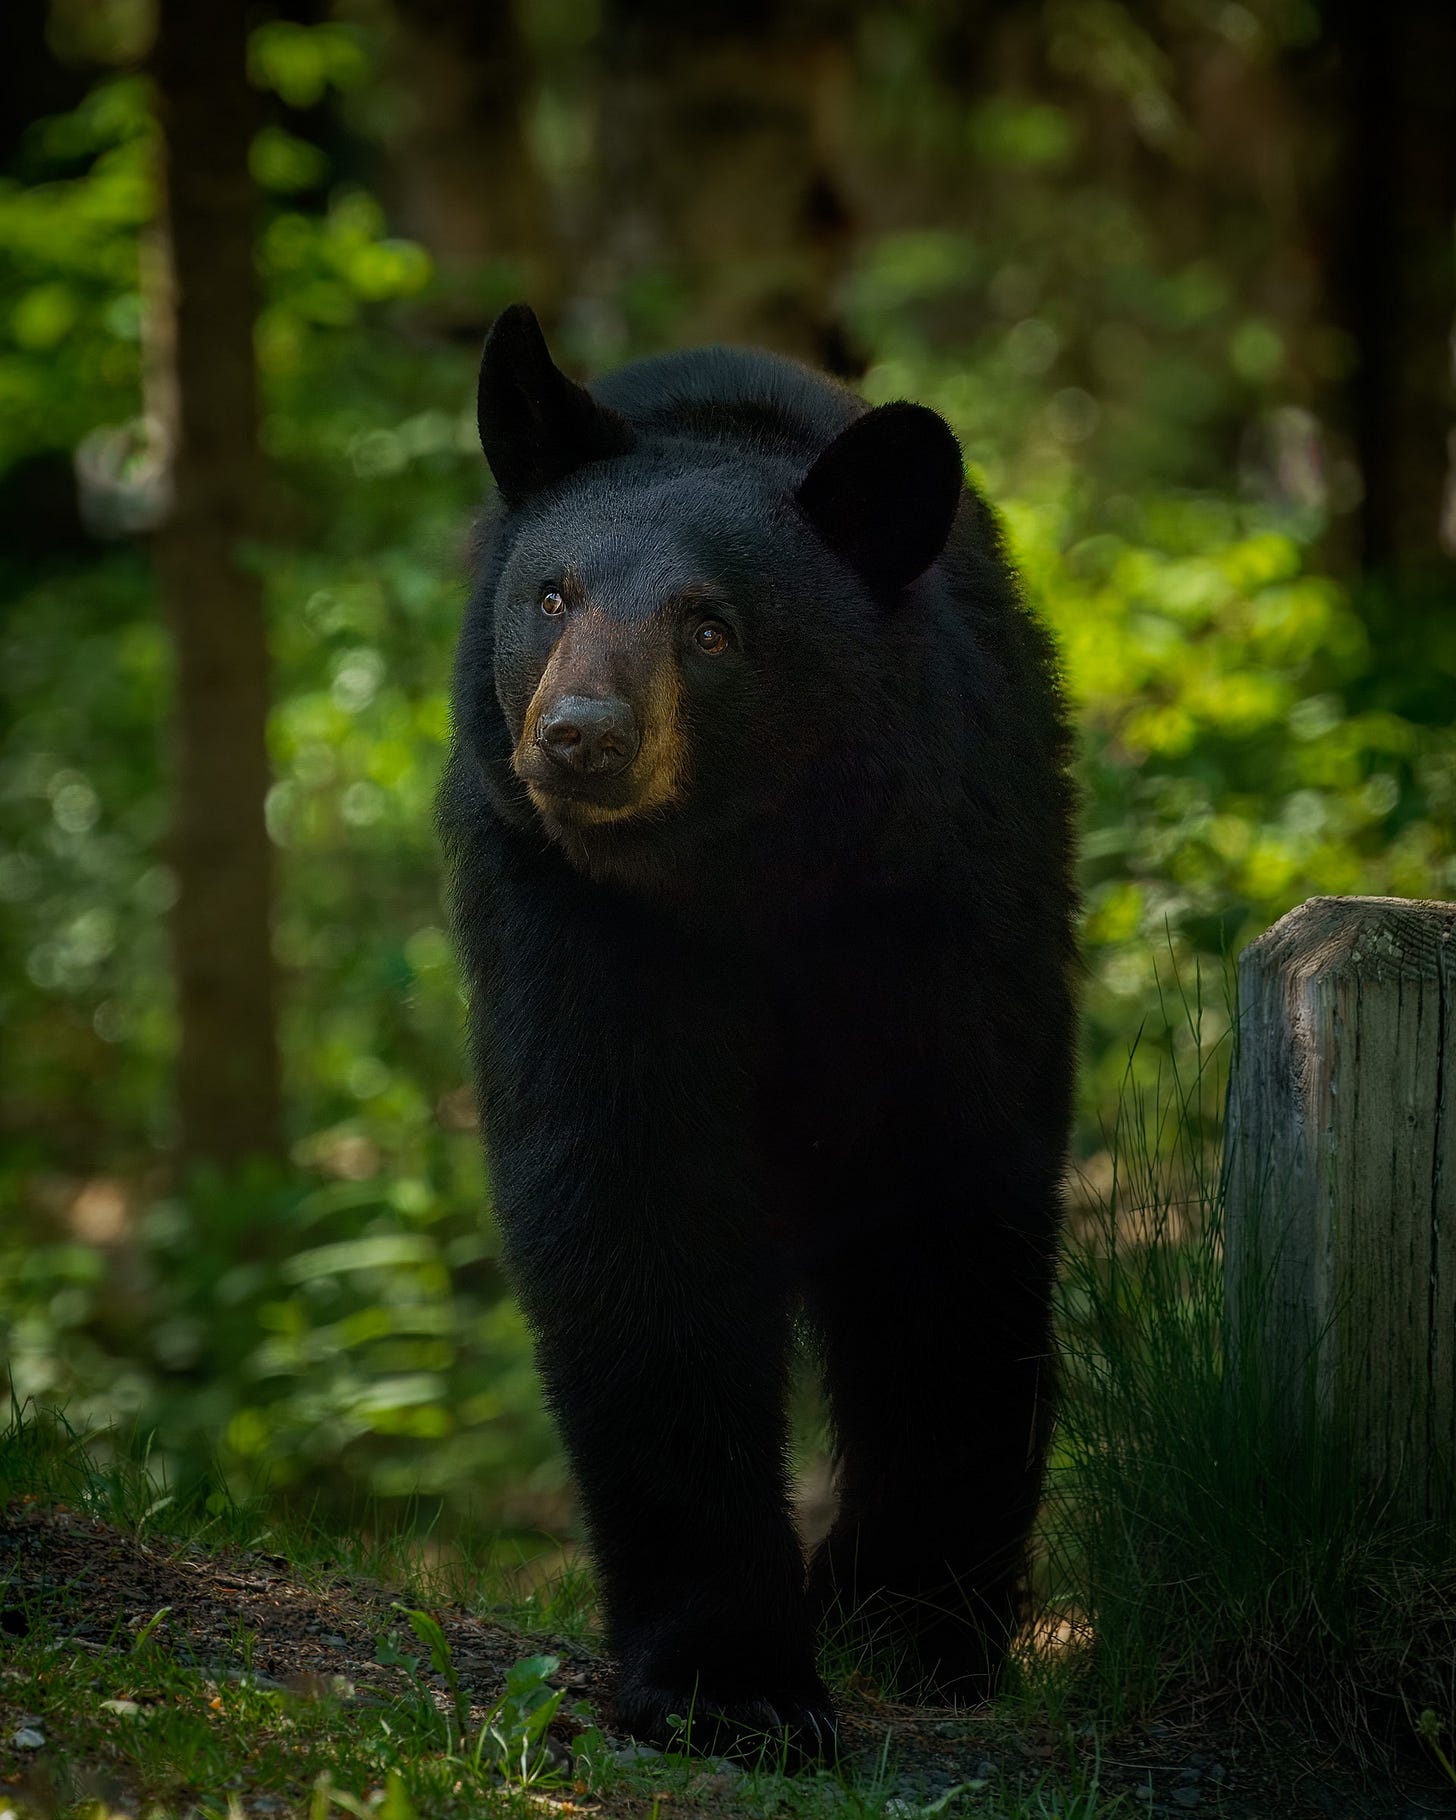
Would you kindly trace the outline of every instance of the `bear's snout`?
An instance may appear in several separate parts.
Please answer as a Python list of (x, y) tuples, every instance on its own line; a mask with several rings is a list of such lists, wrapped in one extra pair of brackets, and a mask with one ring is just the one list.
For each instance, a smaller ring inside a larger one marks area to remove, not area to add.
[(625, 770), (636, 757), (642, 741), (629, 703), (620, 697), (592, 697), (571, 694), (544, 708), (536, 720), (535, 742), (551, 760), (580, 776), (609, 777)]

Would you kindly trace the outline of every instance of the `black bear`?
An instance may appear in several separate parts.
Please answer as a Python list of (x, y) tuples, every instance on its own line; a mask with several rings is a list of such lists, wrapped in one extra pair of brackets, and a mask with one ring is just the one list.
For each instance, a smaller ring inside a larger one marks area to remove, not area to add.
[[(1023, 1608), (1028, 1534), (1038, 1501), (1051, 1412), (1049, 1307), (1073, 1073), (1073, 901), (1069, 737), (1048, 638), (1022, 604), (991, 511), (964, 482), (959, 446), (941, 417), (912, 402), (871, 407), (837, 383), (769, 354), (716, 347), (644, 359), (582, 389), (558, 371), (531, 311), (516, 305), (493, 325), (480, 370), (478, 425), (499, 496), (484, 515), (454, 678), (454, 744), (439, 802), (495, 1211), (581, 1498), (617, 1675), (615, 1717), (637, 1737), (731, 1746), (776, 1731), (812, 1752), (833, 1740), (834, 1708), (816, 1669), (816, 1624), (831, 1610), (858, 1614), (921, 1697), (974, 1701), (992, 1690)], [(797, 1331), (816, 1349), (835, 1437), (839, 1517), (807, 1568), (789, 1507), (785, 1403)]]

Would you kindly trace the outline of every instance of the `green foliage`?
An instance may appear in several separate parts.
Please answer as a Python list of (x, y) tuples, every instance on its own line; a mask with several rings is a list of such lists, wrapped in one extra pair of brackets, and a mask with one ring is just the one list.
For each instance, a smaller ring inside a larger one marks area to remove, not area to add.
[[(491, 1773), (522, 1788), (562, 1779), (562, 1754), (553, 1752), (547, 1734), (565, 1699), (566, 1689), (551, 1687), (550, 1678), (560, 1667), (560, 1657), (544, 1654), (520, 1659), (507, 1673), (504, 1687), (478, 1728), (473, 1726), (470, 1694), (461, 1682), (448, 1638), (438, 1619), (429, 1611), (395, 1602), (395, 1606), (429, 1654), (431, 1670), (445, 1682), (452, 1710), (439, 1715), (431, 1689), (419, 1679), (416, 1660), (399, 1649), (394, 1632), (380, 1641), (376, 1659), (383, 1664), (403, 1667), (415, 1685), (423, 1715), (435, 1714), (442, 1729), (445, 1751), (459, 1756), (476, 1776)], [(592, 1728), (587, 1747), (602, 1755), (601, 1733)], [(589, 1710), (579, 1703), (573, 1710), (578, 1719), (590, 1718)]]
[(3, 1319), (12, 1379), (21, 1392), (65, 1400), (80, 1423), (139, 1423), (169, 1455), (204, 1473), (215, 1453), (239, 1484), (266, 1478), (276, 1491), (301, 1493), (337, 1521), (347, 1520), (365, 1488), (384, 1499), (421, 1500), (420, 1519), (446, 1499), (464, 1516), (482, 1495), (510, 1485), (528, 1526), (560, 1508), (560, 1470), (540, 1406), (523, 1323), (497, 1275), (477, 1213), (465, 1196), (450, 1209), (417, 1178), (305, 1187), (252, 1181), (195, 1187), (144, 1208), (128, 1245), (129, 1280), (119, 1281), (105, 1254), (75, 1241), (31, 1247), (23, 1230), (9, 1233), (0, 1252), (6, 1278)]
[(140, 294), (140, 238), (155, 208), (152, 172), (155, 154), (147, 83), (127, 76), (101, 83), (73, 113), (43, 121), (28, 133), (22, 163), (26, 178), (0, 177), (0, 244), (7, 256), (0, 266), (0, 476), (24, 455), (72, 449), (98, 427), (135, 414), (139, 405), (142, 310)]
[[(552, 1760), (547, 1748), (547, 1731), (564, 1701), (566, 1689), (550, 1687), (549, 1678), (560, 1666), (560, 1658), (546, 1654), (521, 1659), (508, 1671), (505, 1687), (480, 1730), (469, 1758), (475, 1770), (492, 1764), (502, 1776), (524, 1788), (535, 1784), (551, 1772)], [(601, 1735), (598, 1730), (591, 1741), (601, 1755)], [(578, 1717), (586, 1714), (587, 1708), (577, 1705)]]
[[(417, 1638), (429, 1650), (432, 1670), (445, 1679), (451, 1699), (456, 1723), (462, 1738), (469, 1721), (469, 1702), (461, 1687), (448, 1641), (437, 1619), (425, 1610), (408, 1608), (396, 1601), (395, 1608), (403, 1614)], [(380, 1660), (407, 1664), (412, 1670), (415, 1664), (391, 1647), (387, 1655), (381, 1645)], [(448, 1749), (450, 1735), (447, 1720), (446, 1735)], [(427, 1703), (432, 1703), (427, 1691), (424, 1696)]]
[(274, 20), (258, 26), (249, 37), (249, 74), (256, 85), (274, 91), (294, 110), (317, 106), (330, 90), (345, 92), (357, 88), (372, 72), (367, 45), (358, 30), (340, 23), (304, 25), (285, 20)]

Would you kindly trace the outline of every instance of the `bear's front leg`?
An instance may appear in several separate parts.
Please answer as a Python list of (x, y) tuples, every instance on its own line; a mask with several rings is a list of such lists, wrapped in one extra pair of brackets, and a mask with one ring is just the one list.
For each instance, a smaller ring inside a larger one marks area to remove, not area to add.
[[(511, 1267), (537, 1340), (537, 1364), (579, 1488), (611, 1648), (619, 1666), (614, 1718), (636, 1738), (734, 1752), (787, 1741), (796, 1753), (820, 1754), (834, 1739), (834, 1709), (814, 1666), (814, 1631), (804, 1591), (804, 1559), (788, 1510), (785, 1413), (790, 1317), (781, 1273), (723, 1206), (724, 1194), (743, 1195), (743, 1167), (726, 1174), (711, 1161), (675, 1171), (665, 1162), (649, 1186), (635, 1166), (647, 1132), (637, 1123), (596, 1153), (562, 1155), (553, 1219), (504, 1213)], [(684, 1133), (664, 1140), (664, 1159), (683, 1152)], [(514, 1172), (502, 1157), (497, 1169), (497, 1199)]]
[(611, 1649), (619, 1665), (614, 1715), (632, 1735), (660, 1744), (687, 1743), (712, 1751), (772, 1750), (786, 1738), (794, 1752), (818, 1756), (833, 1740), (834, 1720), (830, 1699), (816, 1672), (801, 1549), (789, 1515), (785, 1457), (787, 1306), (771, 1272), (684, 1218), (677, 1244), (624, 1230), (610, 1208), (585, 1216), (570, 1242), (517, 1248), (516, 1272), (534, 1326), (545, 1391), (565, 1441), (583, 1503)]
[(969, 1164), (940, 1175), (930, 1214), (907, 1205), (893, 1225), (867, 1227), (825, 1264), (813, 1294), (836, 1437), (841, 1510), (812, 1562), (811, 1593), (816, 1608), (864, 1633), (900, 1694), (967, 1705), (996, 1693), (1012, 1640), (1027, 1611), (1029, 1539), (1040, 1495), (1051, 1424), (1053, 1349), (1049, 1316), (1056, 1216), (1054, 1184), (1019, 1197), (1012, 1191), (956, 1209), (954, 1183), (973, 1179)]

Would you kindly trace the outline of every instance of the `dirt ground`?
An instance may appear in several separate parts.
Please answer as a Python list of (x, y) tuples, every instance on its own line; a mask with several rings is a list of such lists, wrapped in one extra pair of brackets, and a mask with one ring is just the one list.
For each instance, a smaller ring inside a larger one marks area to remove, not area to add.
[[(68, 1510), (21, 1506), (0, 1517), (0, 1662), (40, 1601), (77, 1653), (126, 1648), (157, 1612), (168, 1606), (167, 1645), (177, 1657), (222, 1682), (248, 1671), (263, 1681), (302, 1692), (345, 1678), (356, 1701), (375, 1703), (405, 1690), (404, 1670), (374, 1660), (380, 1636), (401, 1624), (390, 1590), (355, 1578), (300, 1576), (284, 1559), (265, 1555), (211, 1554), (185, 1542), (137, 1540)], [(1199, 1814), (1229, 1820), (1453, 1820), (1456, 1795), (1415, 1759), (1397, 1774), (1369, 1773), (1294, 1736), (1279, 1740), (1207, 1715), (1181, 1715), (1102, 1739), (1009, 1720), (988, 1709), (967, 1713), (895, 1706), (867, 1686), (850, 1686), (842, 1700), (842, 1757), (863, 1772), (888, 1758), (894, 1785), (891, 1811), (908, 1816), (957, 1785), (984, 1778), (993, 1790), (1002, 1777), (1029, 1789), (1044, 1775), (1052, 1788), (1073, 1757), (1098, 1761), (1103, 1802), (1122, 1793), (1128, 1810), (1157, 1817)], [(514, 1661), (545, 1651), (562, 1658), (556, 1681), (600, 1711), (606, 1686), (607, 1664), (565, 1639), (524, 1634), (450, 1608), (436, 1610), (481, 1719)], [(676, 1820), (698, 1815), (723, 1820), (736, 1813), (733, 1776), (707, 1767), (702, 1778), (670, 1805)], [(0, 1783), (26, 1769), (11, 1741), (26, 1706), (24, 1687), (0, 1677)], [(623, 1789), (604, 1800), (575, 1803), (610, 1820), (649, 1811), (651, 1797)], [(240, 1634), (254, 1638), (247, 1664), (238, 1659)], [(956, 1812), (987, 1812), (969, 1792)], [(563, 1721), (559, 1741), (568, 1750), (576, 1721)]]

